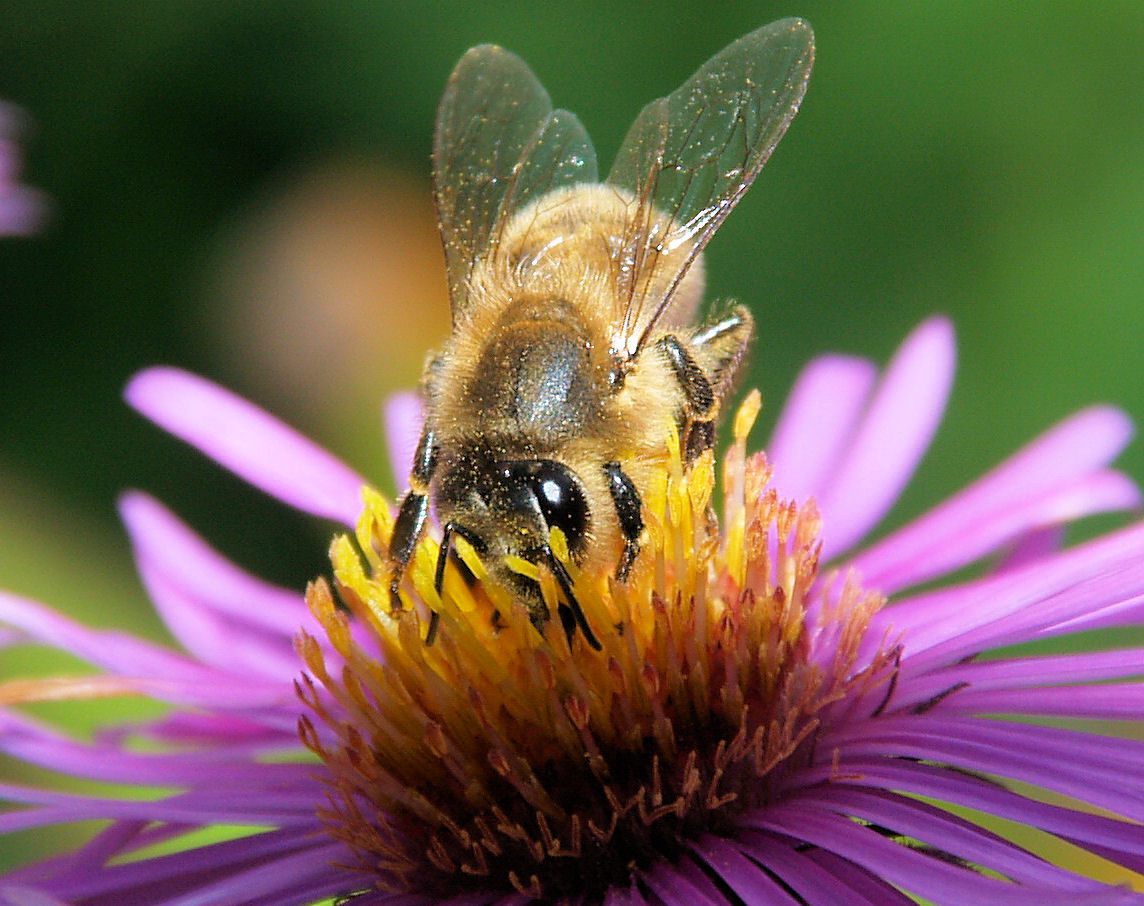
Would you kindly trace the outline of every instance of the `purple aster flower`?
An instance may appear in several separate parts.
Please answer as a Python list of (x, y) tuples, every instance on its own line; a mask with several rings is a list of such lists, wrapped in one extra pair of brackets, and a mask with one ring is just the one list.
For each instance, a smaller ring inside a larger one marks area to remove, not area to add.
[[(677, 459), (645, 501), (649, 543), (627, 585), (569, 569), (602, 651), (551, 627), (541, 636), (520, 604), (486, 580), (479, 558), (460, 544), (471, 578), (450, 570), (441, 598), (433, 590), (434, 543), (426, 538), (407, 571), (414, 607), (390, 611), (386, 551), (393, 507), (348, 468), (261, 411), (202, 379), (168, 368), (143, 372), (126, 394), (139, 411), (283, 502), (348, 526), (332, 547), (333, 575), (302, 594), (264, 584), (225, 560), (154, 499), (133, 491), (120, 504), (144, 583), (181, 648), (174, 651), (115, 631), (87, 629), (33, 601), (0, 595), (4, 644), (54, 646), (96, 666), (95, 674), (0, 684), (0, 747), (9, 757), (64, 775), (151, 791), (152, 796), (85, 795), (5, 782), (3, 832), (94, 819), (107, 823), (84, 847), (0, 878), (0, 902), (11, 904), (305, 904), (354, 895), (361, 904), (625, 903), (910, 904), (1092, 904), (1144, 902), (1123, 883), (1144, 868), (1144, 744), (1107, 728), (1141, 716), (1143, 651), (1115, 632), (1105, 650), (1051, 654), (1027, 645), (1138, 625), (1144, 617), (1144, 525), (1059, 550), (1060, 527), (1088, 514), (1138, 506), (1134, 483), (1108, 467), (1132, 434), (1121, 412), (1097, 406), (1066, 420), (968, 488), (901, 529), (862, 547), (910, 477), (936, 429), (951, 382), (955, 352), (949, 324), (935, 319), (919, 327), (880, 376), (868, 361), (835, 355), (815, 360), (798, 380), (764, 456), (744, 450), (759, 398), (752, 394), (736, 417), (718, 501), (710, 453), (686, 469)], [(161, 719), (102, 729), (91, 742), (72, 738), (12, 707), (16, 701), (140, 694), (169, 706)], [(1104, 880), (1064, 868), (1039, 853), (1022, 828), (1101, 860)], [(417, 407), (405, 398), (388, 412), (397, 448), (417, 435)], [(223, 843), (176, 845), (212, 825), (246, 830)], [(429, 607), (441, 613), (436, 642), (424, 643)]]
[(17, 140), (25, 122), (23, 112), (13, 105), (0, 102), (0, 236), (11, 235), (28, 235), (38, 230), (42, 224), (46, 213), (46, 203), (41, 193), (20, 183), (21, 155)]

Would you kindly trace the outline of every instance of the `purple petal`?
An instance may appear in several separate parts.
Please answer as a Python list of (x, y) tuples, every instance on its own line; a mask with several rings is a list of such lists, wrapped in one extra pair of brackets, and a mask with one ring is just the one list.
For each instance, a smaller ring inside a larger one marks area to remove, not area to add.
[(117, 820), (154, 821), (201, 826), (216, 824), (264, 826), (308, 826), (316, 829), (321, 827), (314, 810), (323, 793), (318, 787), (299, 792), (292, 796), (235, 796), (233, 792), (217, 790), (206, 796), (193, 792), (160, 800), (110, 799), (49, 792), (0, 783), (0, 798), (7, 802), (35, 806), (39, 808), (0, 813), (0, 832), (6, 833), (31, 828), (84, 821)]
[(296, 714), (285, 707), (280, 720), (274, 720), (266, 709), (234, 712), (213, 711), (208, 713), (191, 710), (176, 710), (146, 724), (121, 726), (112, 731), (106, 728), (99, 735), (100, 740), (106, 742), (119, 742), (121, 734), (134, 733), (148, 738), (182, 746), (238, 746), (267, 747), (281, 744), (283, 735), (296, 732)]
[(1000, 572), (1022, 567), (1039, 560), (1061, 549), (1065, 539), (1065, 527), (1059, 523), (1051, 526), (1033, 529), (1023, 533), (1014, 540), (998, 564), (995, 571)]
[(479, 891), (462, 894), (443, 900), (436, 900), (436, 906), (485, 906), (490, 903), (499, 902), (503, 894), (499, 891)]
[(47, 219), (48, 206), (46, 198), (41, 192), (24, 186), (6, 187), (0, 186), (0, 236), (29, 236), (39, 232)]
[(755, 832), (741, 835), (736, 842), (742, 852), (765, 867), (798, 895), (802, 903), (825, 904), (845, 904), (849, 906), (885, 906), (889, 903), (898, 902), (914, 906), (914, 900), (887, 898), (885, 889), (877, 890), (877, 899), (870, 899), (862, 893), (865, 883), (856, 889), (833, 872), (826, 869), (789, 845), (765, 834)]
[(332, 841), (324, 834), (312, 834), (306, 851), (280, 856), (273, 860), (260, 860), (242, 868), (230, 867), (227, 871), (217, 873), (216, 879), (209, 883), (195, 882), (182, 895), (167, 897), (171, 885), (164, 883), (164, 898), (159, 902), (165, 906), (198, 906), (203, 903), (248, 903), (252, 906), (309, 906), (317, 900), (347, 895), (364, 884), (356, 873), (335, 867), (346, 864), (350, 854), (343, 844)]
[(873, 386), (877, 373), (873, 364), (862, 359), (830, 354), (815, 360), (804, 369), (796, 381), (770, 440), (765, 447), (769, 461), (775, 469), (774, 485), (785, 499), (801, 501), (820, 494), (840, 460)]
[(255, 790), (303, 788), (313, 789), (315, 768), (314, 764), (262, 763), (254, 757), (282, 751), (286, 746), (283, 740), (275, 747), (219, 746), (184, 752), (133, 752), (119, 746), (73, 740), (10, 710), (0, 710), (0, 751), (19, 759), (66, 775), (116, 783), (173, 787), (192, 787), (209, 777), (222, 788)]
[[(316, 635), (332, 670), (343, 663), (324, 633), (318, 630), (301, 592), (282, 588), (248, 574), (213, 550), (163, 505), (145, 493), (134, 491), (122, 496), (119, 507), (135, 550), (138, 570), (162, 618), (182, 645), (204, 662), (235, 674), (247, 674), (260, 681), (275, 680), (286, 690), (301, 671), (301, 664), (293, 642), (300, 628), (308, 628)], [(351, 636), (368, 652), (376, 649), (367, 627), (354, 621), (350, 627)]]
[(872, 640), (904, 638), (909, 652), (909, 669), (918, 673), (1001, 645), (1025, 642), (1035, 633), (1056, 634), (1084, 627), (1099, 619), (1131, 619), (1142, 604), (1136, 598), (1144, 592), (1144, 526), (1135, 526), (1059, 553), (1023, 568), (1007, 571), (1001, 575), (919, 595), (885, 608), (873, 617), (867, 637)]
[(1077, 875), (1042, 860), (1016, 845), (970, 822), (923, 802), (912, 800), (892, 792), (833, 786), (822, 790), (806, 790), (798, 799), (799, 804), (815, 804), (843, 816), (860, 819), (938, 848), (962, 861), (991, 870), (1020, 884), (1081, 891), (1098, 889), (1103, 886), (1093, 879)]
[(0, 878), (0, 903), (4, 906), (73, 906), (39, 889), (33, 888), (17, 884), (10, 884)]
[(696, 867), (690, 863), (671, 864), (664, 862), (658, 862), (649, 870), (641, 874), (641, 878), (647, 887), (667, 906), (725, 906), (726, 900), (708, 879), (696, 870), (690, 877), (684, 870), (684, 864)]
[(980, 690), (973, 688), (962, 690), (943, 699), (930, 713), (971, 715), (992, 714), (1022, 715), (1044, 717), (1068, 717), (1080, 719), (1137, 721), (1144, 713), (1144, 684), (1138, 683), (1131, 684), (1124, 683), (1113, 686), (1086, 686), (1064, 685), (1030, 689)]
[(266, 412), (205, 379), (174, 368), (160, 367), (139, 372), (129, 383), (125, 393), (127, 402), (148, 418), (201, 451), (258, 488), (303, 511), (353, 526), (362, 507), (360, 490), (366, 482), (336, 458)]
[(912, 475), (940, 422), (953, 378), (955, 350), (952, 326), (943, 318), (927, 320), (907, 338), (890, 363), (830, 482), (817, 499), (824, 518), (825, 557), (836, 556), (860, 540), (886, 513)]
[(766, 872), (745, 856), (728, 841), (718, 837), (707, 835), (691, 845), (692, 851), (746, 903), (786, 904), (797, 906), (797, 901), (792, 897)]
[(87, 662), (118, 674), (143, 677), (154, 677), (168, 683), (203, 681), (209, 677), (208, 671), (186, 658), (127, 633), (111, 630), (91, 630), (36, 602), (0, 591), (0, 621), (23, 632), (28, 638), (73, 654)]
[(866, 760), (843, 760), (807, 774), (801, 781), (807, 784), (825, 783), (877, 786), (954, 804), (1054, 834), (1083, 848), (1117, 854), (1111, 860), (1138, 872), (1144, 869), (1144, 837), (1138, 825), (1024, 797), (1000, 785), (971, 775), (913, 761), (895, 758), (878, 758)]
[(293, 648), (293, 636), (309, 617), (302, 594), (274, 586), (254, 578), (223, 558), (153, 498), (137, 491), (122, 496), (119, 509), (133, 544), (139, 572), (166, 625), (187, 650), (206, 663), (289, 683), (301, 667)]
[(888, 593), (954, 570), (1032, 530), (1069, 521), (1094, 513), (1140, 505), (1139, 492), (1131, 481), (1117, 473), (1102, 470), (1123, 448), (1134, 433), (1130, 421), (1118, 410), (1100, 406), (1081, 412), (1059, 425), (974, 484), (857, 557), (854, 563), (868, 585)]
[[(958, 699), (967, 692), (1028, 690), (1040, 686), (1052, 687), (1066, 679), (1075, 683), (1101, 683), (1138, 675), (1144, 660), (1144, 649), (1133, 648), (1099, 652), (960, 663), (914, 677), (900, 678), (892, 699), (894, 711), (907, 710), (933, 701), (955, 687), (969, 687), (952, 698)], [(1117, 687), (1105, 685), (1098, 688), (1111, 689)]]
[[(353, 902), (353, 906), (452, 906), (454, 899), (442, 901), (420, 893), (398, 893), (373, 890), (363, 893), (355, 892), (344, 900), (340, 899), (334, 900), (337, 904)], [(518, 906), (497, 896), (484, 895), (479, 899), (473, 899), (471, 906), (487, 903), (507, 904), (505, 906)], [(274, 906), (274, 901), (269, 901), (264, 906)], [(470, 906), (469, 901), (464, 901), (464, 906)], [(527, 901), (518, 905), (527, 906)]]
[(646, 901), (635, 886), (634, 882), (630, 888), (613, 887), (608, 890), (603, 901), (603, 906), (646, 906)]
[(408, 490), (410, 469), (416, 452), (424, 422), (424, 405), (419, 393), (408, 391), (393, 394), (386, 402), (384, 412), (386, 436), (395, 483), (400, 493)]
[(979, 874), (972, 870), (934, 858), (887, 839), (875, 830), (800, 802), (767, 810), (752, 817), (752, 824), (762, 829), (782, 833), (821, 847), (853, 862), (891, 883), (937, 904), (960, 906), (969, 903), (1004, 903), (1010, 906), (1102, 906), (1124, 903), (1139, 903), (1139, 896), (1129, 891), (1111, 888), (1082, 892), (1041, 887), (1021, 887)]
[(629, 890), (625, 888), (610, 888), (606, 893), (603, 901), (602, 906), (630, 906), (631, 902), (631, 894)]
[(116, 906), (123, 903), (144, 903), (160, 906), (197, 903), (259, 903), (303, 906), (317, 899), (351, 892), (360, 879), (333, 864), (351, 862), (351, 854), (328, 838), (300, 828), (273, 831), (172, 854), (83, 872), (66, 870), (49, 874), (56, 860), (18, 872), (18, 878), (44, 876), (43, 887), (71, 902), (81, 900), (88, 906)]
[(281, 706), (282, 702), (292, 698), (291, 688), (279, 681), (268, 684), (248, 675), (239, 676), (200, 665), (188, 659), (126, 633), (89, 629), (29, 600), (0, 591), (0, 620), (23, 631), (27, 638), (71, 653), (93, 665), (101, 667), (123, 680), (125, 693), (146, 695), (156, 700), (188, 705), (230, 707)]
[(806, 859), (822, 867), (832, 876), (841, 880), (869, 902), (883, 906), (917, 906), (917, 901), (906, 896), (882, 879), (852, 862), (824, 849), (812, 847), (805, 852)]
[(98, 872), (103, 865), (115, 859), (122, 853), (167, 843), (183, 835), (185, 829), (149, 822), (116, 821), (94, 834), (92, 838), (69, 855), (53, 859), (44, 868), (34, 865), (26, 869), (25, 873), (39, 873), (49, 876), (57, 874), (50, 866), (66, 861), (69, 871), (79, 873)]
[(26, 124), (26, 116), (20, 108), (8, 103), (0, 102), (0, 236), (13, 235), (29, 235), (39, 230), (47, 216), (47, 202), (43, 194), (22, 184), (19, 180), (22, 166), (22, 154), (18, 139)]
[(837, 727), (824, 734), (819, 743), (825, 752), (838, 748), (843, 759), (893, 756), (937, 762), (965, 770), (1001, 776), (1030, 783), (1103, 808), (1136, 821), (1144, 820), (1144, 743), (1047, 727), (968, 718), (943, 718), (930, 714), (882, 717), (875, 721), (862, 721), (852, 728)]

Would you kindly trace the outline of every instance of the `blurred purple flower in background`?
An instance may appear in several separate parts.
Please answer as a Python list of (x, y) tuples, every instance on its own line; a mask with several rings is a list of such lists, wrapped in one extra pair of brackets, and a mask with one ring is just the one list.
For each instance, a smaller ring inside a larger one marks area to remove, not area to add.
[(11, 104), (0, 101), (0, 236), (11, 235), (28, 235), (37, 231), (42, 225), (46, 216), (46, 202), (41, 192), (23, 185), (19, 181), (22, 163), (21, 152), (17, 141), (25, 129), (26, 118), (22, 110)]
[[(1132, 436), (1121, 412), (1097, 406), (1064, 421), (964, 491), (868, 547), (858, 547), (895, 502), (934, 436), (953, 376), (954, 350), (950, 325), (933, 319), (912, 334), (882, 375), (866, 360), (827, 355), (802, 372), (763, 457), (744, 454), (753, 396), (734, 424), (735, 442), (725, 459), (721, 526), (707, 520), (714, 478), (710, 460), (671, 474), (647, 502), (650, 542), (627, 588), (580, 575), (576, 593), (588, 614), (608, 615), (600, 653), (550, 627), (544, 639), (510, 606), (482, 581), (448, 583), (440, 602), (432, 596), (433, 542), (426, 540), (409, 571), (414, 607), (390, 614), (384, 559), (392, 508), (354, 472), (262, 411), (198, 377), (156, 368), (133, 379), (126, 396), (140, 412), (287, 504), (357, 531), (333, 544), (334, 589), (319, 581), (304, 595), (266, 584), (227, 562), (153, 498), (131, 491), (120, 504), (142, 578), (181, 652), (113, 631), (88, 629), (33, 601), (0, 595), (4, 645), (47, 645), (97, 666), (97, 674), (0, 684), (0, 749), (10, 757), (63, 775), (138, 788), (95, 796), (3, 783), (0, 794), (16, 806), (0, 816), (0, 832), (94, 819), (109, 822), (83, 847), (0, 878), (0, 903), (300, 905), (357, 893), (361, 904), (581, 902), (839, 904), (1144, 903), (1125, 883), (1144, 867), (1144, 744), (1097, 725), (1062, 727), (1061, 719), (1137, 722), (1144, 711), (1143, 651), (1122, 635), (1103, 651), (1047, 654), (1013, 647), (1144, 623), (1144, 524), (1059, 551), (1060, 526), (1093, 513), (1137, 507), (1138, 489), (1109, 465)], [(10, 706), (13, 702), (135, 693), (169, 705), (166, 716), (76, 740)], [(1066, 869), (1030, 849), (1028, 829), (1103, 860), (1102, 880)], [(391, 442), (405, 447), (418, 430), (416, 405), (391, 408)], [(223, 842), (170, 845), (211, 826), (246, 829)], [(431, 647), (422, 642), (427, 604), (441, 611), (441, 634)], [(999, 559), (983, 576), (957, 572), (991, 554)]]

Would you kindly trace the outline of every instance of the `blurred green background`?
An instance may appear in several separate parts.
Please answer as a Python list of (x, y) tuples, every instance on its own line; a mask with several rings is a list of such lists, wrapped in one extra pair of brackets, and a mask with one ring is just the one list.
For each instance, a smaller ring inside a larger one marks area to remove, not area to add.
[[(960, 369), (949, 416), (910, 496), (919, 506), (948, 492), (1057, 419), (1096, 399), (1144, 413), (1144, 335), (1144, 12), (1138, 3), (997, 5), (990, 3), (487, 4), (127, 2), (23, 2), (0, 16), (0, 95), (24, 106), (37, 125), (27, 141), (26, 180), (53, 198), (53, 219), (39, 238), (0, 241), (0, 471), (3, 531), (31, 542), (0, 547), (4, 583), (47, 596), (58, 580), (128, 566), (113, 512), (114, 495), (129, 485), (155, 492), (225, 550), (264, 574), (296, 585), (321, 569), (327, 529), (274, 505), (136, 417), (119, 400), (124, 381), (142, 365), (171, 362), (205, 374), (270, 407), (381, 482), (389, 481), (378, 412), (386, 391), (415, 382), (423, 354), (444, 335), (443, 280), (432, 230), (428, 177), (434, 107), (454, 61), (475, 42), (502, 42), (529, 61), (558, 104), (579, 112), (607, 162), (642, 103), (675, 87), (707, 57), (744, 32), (782, 15), (803, 14), (816, 28), (819, 56), (804, 109), (762, 176), (709, 248), (710, 295), (746, 300), (761, 323), (752, 374), (773, 416), (799, 365), (816, 352), (839, 349), (884, 359), (912, 326), (934, 311), (952, 315), (959, 333)], [(1123, 461), (1133, 476), (1144, 477), (1139, 448)], [(99, 556), (81, 548), (75, 531), (97, 546)]]
[[(208, 375), (273, 409), (385, 485), (389, 480), (378, 411), (386, 392), (415, 382), (425, 351), (440, 342), (447, 325), (429, 196), (429, 153), (435, 105), (454, 60), (475, 42), (501, 42), (527, 58), (558, 104), (580, 112), (607, 162), (642, 103), (672, 89), (713, 52), (762, 22), (797, 12), (817, 28), (818, 61), (803, 111), (758, 182), (709, 248), (710, 296), (742, 298), (755, 310), (761, 328), (751, 373), (772, 418), (799, 365), (817, 352), (839, 349), (884, 359), (910, 328), (933, 311), (952, 315), (960, 338), (960, 370), (949, 416), (910, 496), (919, 506), (953, 489), (1055, 420), (1096, 399), (1143, 413), (1144, 185), (1144, 12), (1138, 4), (878, 4), (575, 5), (337, 3), (84, 2), (65, 5), (24, 1), (0, 18), (0, 96), (24, 106), (36, 124), (27, 141), (26, 179), (53, 199), (53, 219), (39, 238), (0, 240), (0, 478), (3, 581), (50, 598), (55, 583), (78, 581), (77, 592), (98, 599), (95, 578), (129, 568), (112, 507), (117, 492), (134, 485), (156, 493), (241, 563), (296, 585), (322, 569), (327, 528), (283, 510), (136, 417), (119, 400), (124, 381), (145, 364), (174, 363)], [(1140, 449), (1123, 460), (1130, 474), (1144, 476)]]
[[(204, 374), (271, 408), (388, 488), (379, 404), (388, 391), (415, 383), (424, 355), (447, 330), (443, 272), (433, 228), (428, 175), (434, 107), (453, 63), (473, 43), (500, 42), (527, 59), (559, 105), (581, 114), (606, 166), (636, 112), (738, 36), (772, 19), (801, 14), (817, 29), (818, 59), (803, 111), (757, 183), (708, 249), (710, 297), (734, 296), (752, 306), (761, 327), (750, 379), (765, 392), (764, 431), (801, 364), (816, 353), (838, 349), (884, 360), (913, 325), (937, 311), (957, 324), (961, 364), (948, 417), (897, 518), (949, 493), (1059, 418), (1093, 401), (1109, 401), (1144, 415), (1144, 10), (1139, 3), (743, 3), (567, 4), (338, 2), (135, 2), (19, 0), (0, 15), (0, 96), (24, 107), (35, 123), (26, 147), (26, 180), (51, 196), (53, 216), (41, 236), (0, 242), (0, 585), (45, 599), (91, 621), (159, 632), (135, 581), (113, 507), (117, 493), (134, 485), (160, 496), (210, 540), (249, 569), (293, 586), (322, 571), (329, 530), (264, 498), (134, 415), (119, 399), (125, 380), (143, 365), (170, 362)], [(1144, 456), (1137, 442), (1121, 462), (1131, 475), (1144, 479)]]

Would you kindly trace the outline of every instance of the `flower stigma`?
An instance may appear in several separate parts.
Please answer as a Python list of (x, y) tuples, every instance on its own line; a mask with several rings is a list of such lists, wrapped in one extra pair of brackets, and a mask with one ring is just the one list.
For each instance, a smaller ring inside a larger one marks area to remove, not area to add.
[[(701, 835), (730, 833), (739, 813), (781, 800), (787, 775), (829, 755), (815, 752), (816, 731), (833, 705), (889, 693), (895, 656), (883, 643), (873, 657), (858, 654), (869, 620), (886, 599), (859, 586), (852, 576), (819, 575), (821, 521), (813, 503), (784, 502), (768, 485), (772, 472), (763, 454), (746, 455), (746, 438), (761, 405), (757, 391), (749, 396), (734, 419), (733, 442), (723, 461), (721, 518), (714, 515), (715, 461), (710, 450), (686, 465), (673, 439), (659, 483), (643, 492), (647, 542), (626, 583), (577, 569), (557, 531), (551, 545), (572, 577), (577, 598), (603, 646), (598, 652), (554, 619), (536, 628), (526, 604), (489, 580), (474, 550), (459, 539), (456, 550), (469, 571), (448, 569), (441, 597), (433, 590), (437, 542), (423, 538), (407, 570), (413, 606), (392, 610), (386, 557), (393, 521), (391, 504), (369, 488), (355, 538), (340, 536), (332, 544), (333, 579), (312, 582), (306, 600), (344, 664), (330, 664), (315, 637), (302, 633), (297, 644), (308, 671), (297, 684), (308, 713), (299, 720), (302, 740), (329, 767), (328, 796), (319, 813), (329, 833), (356, 853), (365, 888), (434, 890), (442, 896), (511, 886), (524, 896), (553, 900), (573, 895), (595, 900), (657, 862), (675, 860)], [(548, 570), (531, 567), (551, 613), (560, 601), (558, 584)], [(441, 621), (432, 645), (425, 641), (431, 612)]]

